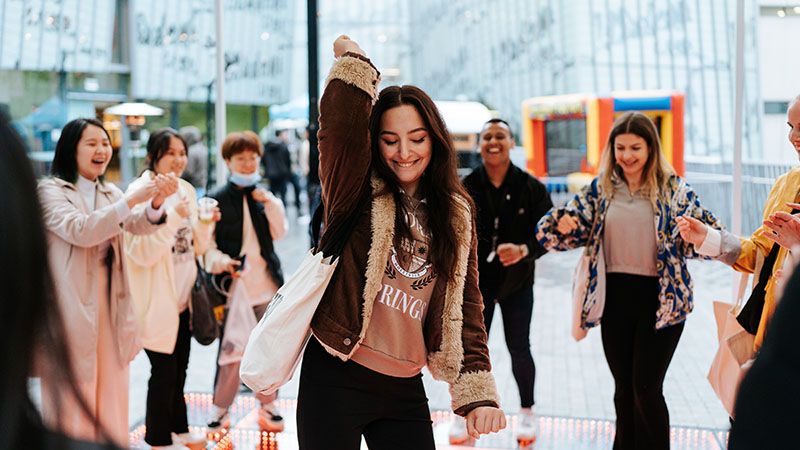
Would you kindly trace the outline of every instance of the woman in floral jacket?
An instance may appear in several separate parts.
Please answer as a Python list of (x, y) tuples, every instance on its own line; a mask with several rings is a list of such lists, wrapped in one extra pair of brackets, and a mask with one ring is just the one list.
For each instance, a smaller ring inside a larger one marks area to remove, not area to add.
[(684, 215), (693, 217), (715, 228), (722, 228), (722, 224), (708, 211), (703, 208), (691, 187), (673, 173), (662, 153), (656, 127), (648, 117), (638, 112), (628, 112), (617, 119), (612, 127), (603, 156), (603, 171), (564, 207), (553, 209), (539, 221), (537, 235), (544, 248), (560, 251), (586, 246), (585, 254), (589, 257), (589, 273), (581, 318), (581, 328), (585, 330), (602, 322), (601, 330), (604, 352), (615, 382), (616, 433), (614, 449), (669, 449), (669, 418), (662, 392), (663, 380), (683, 329), (685, 318), (692, 309), (692, 282), (686, 267), (686, 258), (700, 257), (692, 246), (680, 237), (678, 225)]

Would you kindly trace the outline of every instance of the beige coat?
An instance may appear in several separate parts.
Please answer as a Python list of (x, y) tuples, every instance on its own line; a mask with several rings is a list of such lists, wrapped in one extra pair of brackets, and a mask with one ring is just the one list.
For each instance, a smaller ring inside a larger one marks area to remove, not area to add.
[[(171, 208), (166, 213), (166, 224), (154, 233), (147, 235), (139, 235), (129, 232), (124, 233), (124, 247), (134, 306), (139, 327), (139, 335), (145, 349), (167, 354), (173, 353), (179, 328), (179, 316), (175, 274), (171, 250), (175, 242), (175, 236), (183, 220), (175, 210)], [(181, 178), (179, 190), (191, 204), (192, 239), (196, 255), (202, 255), (208, 247), (210, 236), (210, 226), (198, 221), (196, 194), (192, 185)], [(152, 172), (148, 171), (130, 185), (130, 189), (153, 178)], [(146, 208), (145, 203), (134, 207), (134, 213)]]
[(91, 212), (75, 184), (56, 178), (49, 178), (41, 181), (38, 186), (38, 193), (42, 206), (43, 217), (47, 233), (49, 262), (52, 270), (62, 317), (64, 321), (70, 355), (78, 382), (94, 382), (97, 369), (98, 301), (107, 297), (97, 291), (97, 278), (101, 262), (97, 247), (108, 239), (111, 243), (109, 250), (111, 259), (109, 291), (109, 312), (112, 322), (112, 332), (116, 339), (117, 356), (121, 364), (127, 365), (141, 349), (125, 266), (125, 259), (122, 254), (122, 230), (143, 234), (152, 233), (159, 227), (149, 222), (143, 209), (131, 215), (122, 223), (117, 222), (117, 214), (113, 204), (123, 198), (122, 192), (115, 186), (109, 183), (99, 183), (97, 189), (95, 210)]

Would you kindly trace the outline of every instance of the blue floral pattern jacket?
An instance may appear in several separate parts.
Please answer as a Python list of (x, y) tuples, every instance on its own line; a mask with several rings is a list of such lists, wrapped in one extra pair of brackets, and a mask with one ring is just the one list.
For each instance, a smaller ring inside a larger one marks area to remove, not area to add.
[[(686, 258), (712, 259), (696, 252), (694, 246), (681, 238), (676, 222), (677, 217), (685, 215), (693, 217), (716, 229), (724, 229), (722, 223), (709, 211), (702, 206), (696, 194), (688, 184), (675, 175), (670, 175), (667, 192), (657, 200), (654, 210), (657, 247), (657, 266), (660, 288), (659, 298), (660, 306), (656, 314), (656, 330), (683, 322), (693, 308), (692, 290), (693, 286), (691, 277), (687, 269)], [(602, 244), (605, 216), (612, 198), (603, 193), (596, 178), (569, 201), (565, 207), (551, 209), (537, 224), (537, 239), (544, 248), (555, 251), (563, 251), (586, 246), (586, 254), (589, 258), (589, 274), (581, 321), (582, 328), (586, 329), (598, 325), (599, 321), (587, 321), (590, 311), (604, 305), (597, 288), (599, 277), (605, 277), (605, 273), (598, 273), (598, 254), (603, 251)], [(557, 230), (558, 221), (565, 213), (577, 218), (578, 227), (568, 235), (562, 235)], [(603, 314), (592, 314), (592, 317), (599, 317)]]

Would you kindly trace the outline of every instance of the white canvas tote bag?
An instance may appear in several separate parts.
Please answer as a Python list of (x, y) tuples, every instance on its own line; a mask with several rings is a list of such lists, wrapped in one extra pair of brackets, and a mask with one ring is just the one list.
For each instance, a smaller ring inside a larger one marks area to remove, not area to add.
[[(356, 208), (343, 224), (337, 230), (328, 230), (333, 234), (320, 251), (310, 250), (298, 269), (287, 279), (270, 302), (265, 312), (251, 333), (241, 361), (240, 370), (240, 378), (253, 391), (265, 394), (271, 394), (291, 379), (304, 352), (307, 343), (311, 336), (311, 321), (318, 306), (337, 267), (340, 255), (365, 204), (370, 199), (367, 190), (361, 196)], [(322, 214), (322, 206), (315, 211), (312, 231), (318, 232)]]

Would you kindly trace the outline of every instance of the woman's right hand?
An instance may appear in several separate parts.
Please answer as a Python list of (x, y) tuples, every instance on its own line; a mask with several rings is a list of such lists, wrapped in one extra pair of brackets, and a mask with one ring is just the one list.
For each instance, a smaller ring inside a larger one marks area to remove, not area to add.
[(152, 180), (141, 184), (135, 188), (128, 191), (124, 197), (129, 207), (132, 208), (136, 205), (151, 199), (160, 191), (154, 180)]
[(335, 58), (338, 58), (344, 54), (350, 52), (358, 54), (362, 56), (366, 56), (365, 53), (356, 42), (351, 40), (348, 36), (344, 35), (340, 35), (335, 41), (333, 45)]
[(578, 228), (578, 224), (577, 219), (572, 216), (568, 214), (563, 214), (559, 220), (557, 226), (557, 230), (560, 234), (564, 235), (569, 234)]

